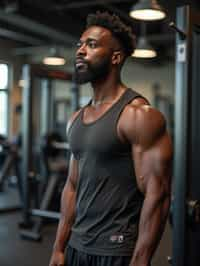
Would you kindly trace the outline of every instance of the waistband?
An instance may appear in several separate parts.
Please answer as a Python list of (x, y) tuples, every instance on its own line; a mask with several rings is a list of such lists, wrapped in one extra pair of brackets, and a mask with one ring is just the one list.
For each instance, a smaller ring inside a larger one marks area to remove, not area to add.
[(75, 232), (72, 232), (70, 238), (69, 242), (69, 246), (78, 250), (89, 254), (105, 256), (132, 256), (135, 245), (136, 244), (137, 236), (133, 234), (128, 233), (122, 234), (120, 233), (107, 236), (103, 235), (97, 235), (81, 234), (81, 235)]

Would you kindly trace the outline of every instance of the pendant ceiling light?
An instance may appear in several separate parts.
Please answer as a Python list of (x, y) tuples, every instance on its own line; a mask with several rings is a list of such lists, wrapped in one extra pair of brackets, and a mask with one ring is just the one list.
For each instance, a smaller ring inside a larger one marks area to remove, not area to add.
[(139, 0), (139, 2), (133, 6), (129, 14), (132, 17), (139, 20), (148, 20), (146, 21), (159, 20), (164, 19), (166, 16), (166, 14), (164, 10), (157, 2), (157, 0)]
[(137, 47), (136, 45), (136, 49), (135, 49), (133, 54), (132, 55), (133, 57), (140, 58), (153, 58), (157, 56), (157, 53), (156, 52), (151, 45), (150, 45), (145, 37), (139, 37)]
[(135, 49), (133, 55), (132, 53), (132, 57), (141, 58), (153, 58), (157, 56), (157, 54), (154, 48), (151, 46), (146, 37), (146, 25), (143, 23), (141, 23), (141, 35), (138, 39), (138, 41)]
[(51, 48), (50, 51), (50, 55), (45, 57), (43, 60), (43, 62), (45, 65), (60, 66), (65, 64), (66, 62), (66, 60), (61, 56), (59, 54), (56, 48)]
[(43, 60), (43, 63), (47, 65), (52, 65), (56, 66), (60, 65), (64, 65), (66, 61), (65, 60), (64, 58), (57, 56), (47, 56), (49, 57), (45, 57)]

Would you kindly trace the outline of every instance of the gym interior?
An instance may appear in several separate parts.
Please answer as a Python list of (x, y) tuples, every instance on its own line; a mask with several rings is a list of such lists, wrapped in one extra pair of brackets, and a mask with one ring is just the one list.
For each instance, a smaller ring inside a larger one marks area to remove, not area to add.
[[(152, 262), (152, 266), (200, 266), (200, 184), (199, 180), (200, 124), (199, 90), (200, 44), (200, 1), (128, 0), (87, 1), (49, 0), (2, 0), (0, 4), (0, 161), (0, 266), (20, 265), (25, 266), (48, 265), (50, 258), (60, 213), (60, 196), (67, 178), (70, 152), (66, 134), (66, 125), (71, 114), (88, 103), (92, 95), (92, 90), (89, 84), (79, 86), (73, 79), (76, 45), (84, 28), (87, 15), (98, 10), (114, 13), (126, 21), (134, 30), (137, 36), (136, 52), (129, 58), (122, 70), (122, 79), (126, 85), (145, 96), (153, 106), (160, 110), (165, 116), (174, 147), (172, 194), (170, 213), (164, 233)], [(130, 12), (146, 4), (153, 7), (155, 1), (164, 14), (163, 18), (156, 20), (147, 17), (139, 18), (133, 17)]]

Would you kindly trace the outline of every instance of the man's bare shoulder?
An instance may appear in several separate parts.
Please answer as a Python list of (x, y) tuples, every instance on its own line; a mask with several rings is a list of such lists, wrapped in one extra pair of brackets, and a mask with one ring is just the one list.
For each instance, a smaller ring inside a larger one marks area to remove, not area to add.
[(68, 131), (72, 124), (79, 114), (82, 109), (80, 109), (78, 110), (72, 114), (68, 121), (66, 130), (68, 133)]
[(146, 143), (147, 145), (159, 137), (159, 135), (166, 131), (166, 124), (165, 119), (162, 113), (158, 110), (149, 105), (146, 99), (141, 98), (137, 98), (129, 104), (125, 108), (120, 119), (121, 123), (121, 127), (125, 136), (131, 141), (135, 143)]

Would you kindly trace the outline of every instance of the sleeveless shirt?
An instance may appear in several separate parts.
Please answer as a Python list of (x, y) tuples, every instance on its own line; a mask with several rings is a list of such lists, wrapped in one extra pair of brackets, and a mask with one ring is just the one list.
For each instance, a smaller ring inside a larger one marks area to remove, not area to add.
[(86, 125), (83, 121), (84, 107), (80, 112), (73, 122), (68, 132), (68, 139), (71, 151), (78, 162), (78, 178), (76, 196), (76, 200), (75, 219), (68, 244), (72, 247), (83, 252), (90, 254), (106, 256), (131, 256), (137, 239), (138, 231), (138, 224), (142, 205), (144, 199), (137, 186), (133, 160), (131, 153), (131, 145), (122, 143), (117, 134), (117, 125), (120, 115), (127, 104), (131, 102), (135, 97), (143, 97), (129, 88), (122, 95), (119, 100), (115, 103), (100, 118)]

